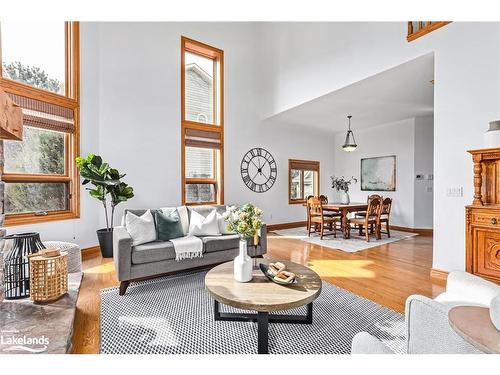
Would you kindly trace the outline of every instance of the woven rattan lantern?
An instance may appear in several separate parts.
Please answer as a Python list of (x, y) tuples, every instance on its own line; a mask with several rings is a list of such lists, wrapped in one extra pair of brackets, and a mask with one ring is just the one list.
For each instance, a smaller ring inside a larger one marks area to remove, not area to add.
[(58, 251), (60, 249), (48, 249), (30, 256), (30, 299), (36, 302), (48, 302), (56, 300), (66, 293), (68, 289), (68, 274), (67, 253)]

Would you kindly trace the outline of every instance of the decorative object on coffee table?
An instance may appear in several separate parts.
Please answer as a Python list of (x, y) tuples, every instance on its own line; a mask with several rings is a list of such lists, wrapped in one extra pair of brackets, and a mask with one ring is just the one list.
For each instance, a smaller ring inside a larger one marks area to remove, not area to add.
[(253, 238), (262, 226), (262, 210), (250, 203), (248, 203), (239, 208), (239, 209), (234, 206), (231, 207), (222, 215), (227, 223), (227, 229), (238, 234), (240, 236), (239, 247), (239, 254), (234, 260), (234, 279), (239, 282), (248, 282), (252, 280), (253, 263), (247, 252), (247, 247), (248, 239)]
[(57, 300), (68, 291), (68, 260), (66, 252), (62, 252), (58, 249), (47, 249), (35, 254), (29, 256), (30, 266), (30, 299), (36, 302), (48, 302)]
[[(99, 155), (90, 154), (86, 157), (77, 157), (76, 162), (79, 168), (81, 177), (83, 178), (82, 185), (88, 185), (89, 183), (93, 186), (86, 188), (91, 196), (102, 203), (105, 210), (106, 228), (97, 230), (97, 234), (102, 256), (108, 258), (113, 256), (113, 238), (114, 212), (117, 205), (130, 199), (134, 196), (132, 187), (121, 181), (125, 174), (120, 174), (118, 170), (110, 167), (108, 163), (104, 162)], [(108, 212), (108, 194), (111, 198), (110, 203), (111, 212)]]
[(9, 252), (5, 255), (4, 264), (5, 290), (5, 299), (15, 299), (28, 297), (30, 294), (30, 276), (28, 255), (36, 253), (45, 248), (37, 232), (31, 232), (29, 233), (14, 234), (5, 237), (6, 240), (13, 240), (13, 245)]
[[(321, 293), (322, 283), (319, 275), (309, 268), (293, 262), (282, 261), (288, 270), (298, 275), (297, 283), (290, 286), (282, 286), (267, 280), (266, 276), (259, 270), (254, 273), (252, 282), (243, 284), (234, 280), (233, 273), (233, 262), (224, 263), (210, 270), (205, 277), (205, 286), (210, 295), (214, 298), (214, 314), (215, 320), (228, 321), (249, 321), (258, 323), (258, 354), (268, 354), (268, 323), (312, 324), (313, 302)], [(274, 312), (288, 310), (307, 305), (307, 312), (306, 316), (298, 315), (290, 315), (268, 314)], [(219, 307), (220, 303), (240, 309), (257, 311), (257, 314), (241, 313), (229, 313), (221, 312)], [(259, 259), (260, 263), (268, 264), (273, 261)]]
[(357, 179), (356, 178), (352, 176), (348, 181), (344, 176), (340, 177), (331, 176), (332, 186), (332, 188), (336, 190), (337, 192), (341, 191), (341, 203), (344, 204), (349, 204), (350, 202), (350, 198), (348, 193), (350, 184), (353, 183), (357, 183)]
[(68, 273), (81, 272), (81, 266), (82, 262), (81, 257), (81, 251), (80, 247), (76, 244), (67, 242), (57, 241), (44, 241), (43, 243), (46, 248), (58, 248), (62, 252), (66, 252), (68, 259), (67, 264), (68, 262)]

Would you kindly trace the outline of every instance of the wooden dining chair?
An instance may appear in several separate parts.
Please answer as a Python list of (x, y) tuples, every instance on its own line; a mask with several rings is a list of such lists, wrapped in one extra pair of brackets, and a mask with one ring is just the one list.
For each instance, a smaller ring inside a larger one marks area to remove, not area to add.
[(313, 195), (308, 195), (306, 198), (306, 206), (305, 204), (306, 210), (306, 224), (308, 232), (309, 232), (311, 225), (310, 215), (310, 211), (308, 202), (311, 197), (313, 197)]
[(375, 228), (375, 235), (376, 239), (380, 239), (380, 227), (379, 223), (380, 219), (380, 212), (382, 203), (379, 198), (374, 197), (374, 198), (368, 201), (368, 207), (366, 212), (366, 216), (362, 217), (354, 218), (350, 219), (350, 222), (356, 224), (358, 227), (360, 236), (363, 235), (363, 227), (365, 231), (366, 242), (369, 242), (370, 228), (373, 227)]
[[(381, 202), (383, 199), (384, 198), (380, 195), (376, 194), (372, 194), (367, 196), (367, 204), (369, 204), (370, 200), (373, 199), (379, 199)], [(366, 211), (360, 211), (355, 213), (355, 217), (358, 218), (362, 218), (366, 217)], [(373, 235), (374, 229), (373, 224), (370, 229), (370, 230)]]
[[(386, 198), (382, 200), (382, 202), (380, 212), (379, 227), (380, 225), (379, 232), (379, 233), (383, 233), (388, 235), (388, 238), (390, 238), (390, 216), (392, 204), (392, 199), (387, 197)], [(381, 227), (382, 223), (385, 223), (386, 228), (386, 232), (382, 232)]]
[[(342, 217), (342, 213), (333, 211), (329, 211), (323, 214), (327, 217)], [(328, 203), (328, 197), (325, 195), (320, 195), (319, 198), (322, 204), (323, 205), (329, 204)]]
[(319, 197), (312, 196), (307, 199), (307, 205), (309, 213), (309, 218), (308, 235), (309, 237), (311, 232), (311, 228), (314, 224), (316, 227), (315, 231), (319, 225), (320, 234), (320, 238), (323, 239), (324, 233), (325, 228), (330, 229), (333, 233), (334, 237), (336, 237), (337, 223), (341, 221), (339, 217), (328, 217), (324, 215), (323, 210), (323, 206), (322, 202)]

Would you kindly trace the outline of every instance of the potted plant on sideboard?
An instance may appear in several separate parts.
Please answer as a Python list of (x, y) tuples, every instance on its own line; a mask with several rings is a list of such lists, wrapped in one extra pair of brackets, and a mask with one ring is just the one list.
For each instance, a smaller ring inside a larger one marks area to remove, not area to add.
[[(113, 238), (114, 212), (117, 205), (130, 199), (134, 196), (133, 188), (121, 180), (126, 174), (120, 174), (118, 170), (110, 167), (108, 163), (104, 162), (99, 155), (90, 154), (86, 157), (77, 157), (76, 162), (79, 168), (80, 174), (83, 179), (82, 184), (83, 186), (91, 184), (93, 186), (85, 188), (89, 191), (90, 196), (98, 200), (103, 204), (106, 222), (106, 228), (96, 230), (102, 256), (108, 258), (113, 256)], [(110, 197), (109, 204), (111, 210), (108, 209), (108, 196)]]

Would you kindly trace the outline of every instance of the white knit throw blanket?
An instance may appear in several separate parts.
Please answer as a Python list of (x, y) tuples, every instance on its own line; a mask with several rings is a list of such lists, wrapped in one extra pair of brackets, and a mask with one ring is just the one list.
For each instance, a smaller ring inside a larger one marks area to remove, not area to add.
[(180, 261), (184, 259), (191, 259), (204, 256), (202, 255), (203, 247), (203, 243), (201, 239), (195, 236), (186, 236), (169, 240), (173, 243), (176, 256), (176, 261)]

